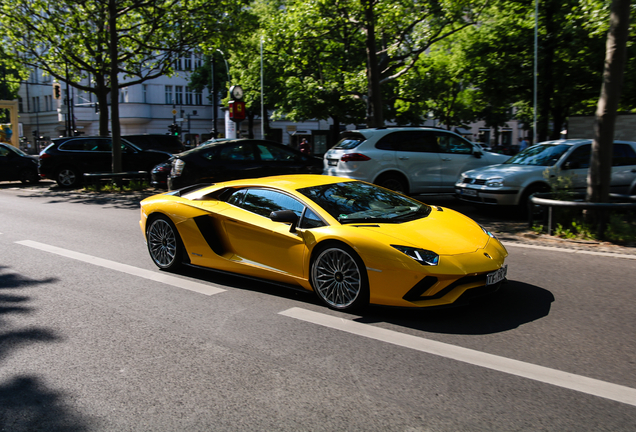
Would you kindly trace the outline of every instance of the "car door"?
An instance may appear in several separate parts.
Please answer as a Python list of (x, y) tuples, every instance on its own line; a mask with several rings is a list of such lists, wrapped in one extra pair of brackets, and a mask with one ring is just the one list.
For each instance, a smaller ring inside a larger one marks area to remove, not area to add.
[(237, 257), (247, 264), (254, 265), (266, 270), (279, 272), (296, 277), (303, 277), (305, 256), (307, 250), (302, 229), (290, 233), (290, 225), (273, 221), (268, 217), (272, 211), (285, 210), (291, 210), (300, 216), (305, 206), (295, 198), (278, 191), (261, 188), (250, 188), (234, 204), (238, 207), (223, 212), (225, 230), (230, 247)]
[(475, 146), (457, 135), (448, 132), (440, 131), (434, 132), (437, 145), (439, 149), (441, 179), (440, 182), (440, 191), (445, 192), (453, 192), (455, 184), (462, 172), (477, 168), (484, 165), (484, 162), (479, 158), (475, 156)]
[(268, 176), (290, 174), (310, 173), (312, 170), (311, 165), (311, 161), (307, 158), (291, 149), (283, 146), (279, 146), (263, 141), (255, 142), (257, 155), (260, 159)]
[(15, 160), (17, 155), (9, 149), (1, 145), (0, 146), (0, 180), (12, 180), (17, 178), (18, 174), (16, 168), (16, 164)]
[(75, 138), (67, 141), (59, 146), (60, 154), (64, 154), (64, 160), (60, 162), (60, 166), (65, 165), (75, 166), (82, 172), (90, 173), (91, 172), (108, 172), (112, 170), (112, 161), (111, 138), (92, 138)]
[(636, 152), (630, 144), (622, 143), (615, 143), (613, 149), (613, 160), (611, 186), (611, 193), (625, 194), (629, 193), (629, 188), (636, 180)]
[(577, 147), (570, 151), (570, 152), (563, 161), (560, 166), (561, 168), (559, 175), (565, 179), (564, 186), (572, 189), (577, 192), (585, 192), (587, 185), (587, 176), (590, 164), (591, 144), (585, 144)]
[(389, 143), (396, 153), (396, 165), (407, 177), (409, 181), (409, 189), (410, 193), (418, 193), (437, 192), (440, 187), (440, 159), (434, 137), (430, 131), (398, 131), (387, 135), (377, 142), (376, 147), (381, 148), (386, 147)]

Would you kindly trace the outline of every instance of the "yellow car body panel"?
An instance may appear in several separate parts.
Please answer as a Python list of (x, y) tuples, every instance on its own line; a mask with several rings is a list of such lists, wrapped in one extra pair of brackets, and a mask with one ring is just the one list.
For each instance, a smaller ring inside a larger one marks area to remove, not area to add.
[[(328, 242), (345, 243), (360, 256), (367, 270), (370, 303), (393, 306), (422, 307), (452, 304), (468, 291), (485, 285), (486, 275), (503, 267), (507, 252), (503, 245), (468, 217), (449, 209), (433, 206), (429, 215), (413, 221), (401, 223), (358, 223), (342, 224), (297, 189), (338, 182), (348, 182), (352, 179), (315, 175), (295, 175), (241, 180), (222, 183), (179, 196), (167, 192), (142, 200), (140, 227), (145, 237), (148, 220), (159, 214), (165, 215), (173, 222), (184, 245), (190, 264), (278, 282), (312, 290), (310, 274), (312, 254), (316, 246)], [(326, 222), (326, 226), (290, 231), (290, 224), (278, 222), (213, 198), (215, 192), (231, 187), (239, 188), (248, 186), (278, 189), (296, 198)], [(415, 247), (433, 251), (439, 255), (439, 263), (435, 265), (423, 265), (391, 245)]]

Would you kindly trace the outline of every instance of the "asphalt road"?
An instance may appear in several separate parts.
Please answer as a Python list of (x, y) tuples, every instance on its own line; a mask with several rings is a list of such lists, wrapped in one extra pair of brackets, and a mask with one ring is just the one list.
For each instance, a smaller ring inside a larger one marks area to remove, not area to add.
[(42, 188), (33, 189), (2, 183), (0, 193), (0, 431), (225, 431), (634, 431), (636, 423), (636, 259), (509, 245), (509, 281), (499, 293), (466, 307), (438, 310), (403, 310), (374, 307), (361, 316), (332, 311), (319, 305), (311, 294), (298, 293), (263, 283), (191, 269), (174, 275), (156, 270), (149, 257), (138, 225), (139, 212), (136, 198), (109, 199)]

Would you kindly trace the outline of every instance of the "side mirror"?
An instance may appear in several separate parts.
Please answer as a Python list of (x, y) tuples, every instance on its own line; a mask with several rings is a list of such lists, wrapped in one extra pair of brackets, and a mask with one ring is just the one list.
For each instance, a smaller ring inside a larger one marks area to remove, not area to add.
[(473, 154), (476, 158), (481, 158), (483, 154), (480, 150), (475, 150)]
[(279, 211), (275, 211), (270, 213), (270, 219), (275, 222), (291, 223), (290, 232), (296, 232), (296, 227), (299, 219), (298, 215), (294, 212), (290, 210), (281, 210)]

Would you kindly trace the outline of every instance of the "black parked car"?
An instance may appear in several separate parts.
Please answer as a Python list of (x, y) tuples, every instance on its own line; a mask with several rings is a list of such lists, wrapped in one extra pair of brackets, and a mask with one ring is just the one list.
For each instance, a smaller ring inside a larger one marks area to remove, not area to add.
[(155, 150), (160, 150), (174, 154), (186, 150), (185, 146), (177, 136), (164, 134), (132, 134), (130, 135), (122, 135), (123, 138), (140, 148), (146, 150), (154, 149)]
[[(40, 177), (54, 179), (61, 187), (74, 187), (81, 183), (84, 173), (105, 172), (112, 172), (112, 142), (110, 137), (80, 137), (55, 138), (52, 143), (39, 154), (39, 171)], [(123, 171), (145, 171), (149, 173), (154, 166), (173, 157), (170, 153), (157, 150), (143, 150), (122, 138), (121, 142), (122, 152), (122, 165)]]
[(34, 183), (39, 182), (37, 157), (29, 155), (17, 148), (9, 144), (4, 143), (0, 143), (0, 181), (14, 181), (18, 180), (24, 183)]
[(275, 142), (255, 139), (237, 139), (216, 142), (198, 147), (174, 156), (170, 172), (168, 176), (168, 188), (172, 190), (198, 183), (215, 182), (247, 178), (253, 178), (285, 174), (322, 174), (323, 168), (321, 159), (301, 153), (287, 146)]

